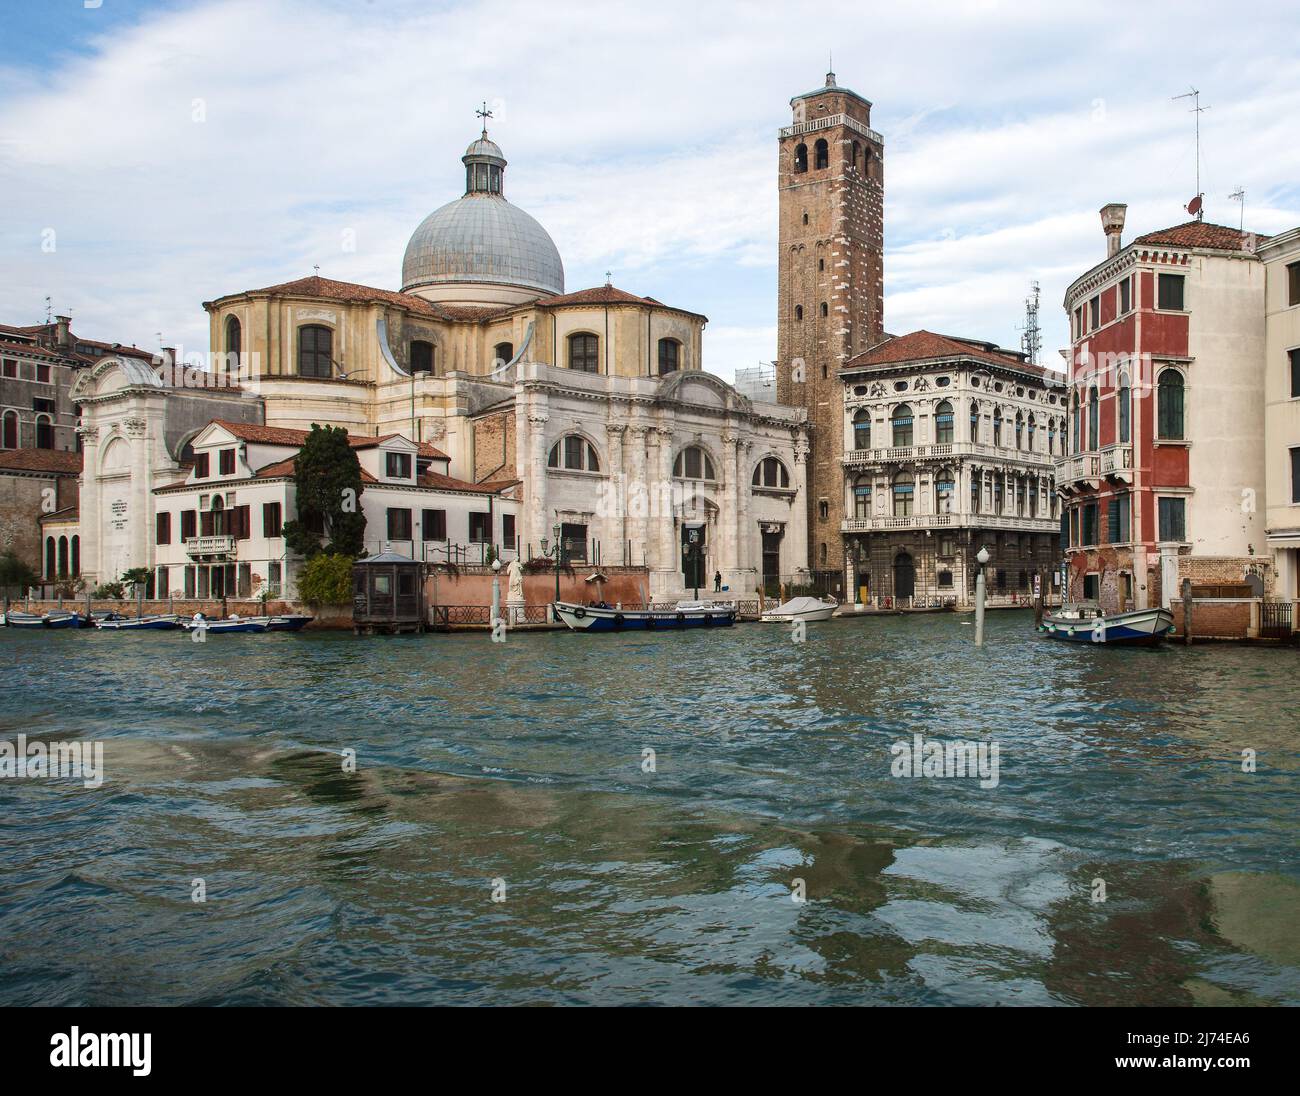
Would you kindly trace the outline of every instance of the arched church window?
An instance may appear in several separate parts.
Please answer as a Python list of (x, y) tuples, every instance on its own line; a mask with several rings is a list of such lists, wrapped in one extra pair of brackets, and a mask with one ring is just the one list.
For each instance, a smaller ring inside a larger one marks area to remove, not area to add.
[(45, 578), (51, 578), (55, 577), (56, 571), (56, 564), (55, 560), (56, 544), (55, 540), (52, 536), (46, 537), (45, 548)]
[(0, 447), (7, 449), (18, 449), (18, 437), (19, 419), (16, 411), (10, 410), (3, 413), (3, 421), (2, 438), (0, 438)]
[(678, 340), (670, 338), (663, 338), (658, 341), (658, 367), (659, 375), (663, 376), (676, 371), (680, 368), (681, 344)]
[(801, 305), (795, 305), (795, 319), (800, 322), (803, 318), (803, 309)]
[(807, 170), (807, 148), (805, 144), (801, 143), (795, 148), (793, 164), (793, 171), (796, 173), (805, 173)]
[(828, 305), (826, 302), (822, 302), (820, 306), (821, 317), (828, 317)]
[(854, 169), (860, 171), (861, 167), (860, 159), (861, 149), (859, 142), (855, 141), (851, 145), (852, 151), (852, 165)]
[(819, 139), (815, 145), (815, 169), (824, 169), (828, 166), (829, 154), (829, 149), (828, 142), (824, 139)]
[(43, 414), (36, 417), (36, 449), (51, 450), (55, 448), (53, 423), (51, 417)]
[(512, 361), (514, 357), (514, 350), (513, 343), (509, 342), (502, 342), (495, 345), (493, 353), (494, 359), (494, 368), (498, 368)]
[(788, 471), (782, 462), (776, 457), (766, 457), (756, 467), (752, 480), (752, 486), (762, 487), (788, 489), (790, 484)]
[(1096, 451), (1099, 446), (1099, 392), (1095, 386), (1090, 389), (1089, 396), (1089, 451)]
[(691, 446), (679, 453), (674, 464), (674, 477), (692, 480), (703, 480), (712, 481), (716, 480), (715, 470), (710, 457), (705, 450), (697, 446)]
[(319, 325), (305, 325), (298, 328), (298, 374), (304, 377), (329, 378), (333, 376), (332, 332), (330, 328)]
[(597, 335), (586, 333), (577, 333), (569, 336), (568, 340), (569, 354), (569, 368), (576, 370), (594, 373), (598, 373), (598, 351), (599, 341)]
[(432, 374), (434, 370), (434, 347), (431, 342), (423, 340), (412, 340), (409, 349), (410, 368), (412, 372), (424, 372)]
[(591, 472), (600, 472), (600, 465), (598, 455), (593, 445), (580, 435), (568, 435), (561, 439), (551, 448), (548, 459), (548, 467)]
[(225, 352), (227, 356), (227, 363), (237, 366), (242, 349), (242, 331), (240, 323), (237, 317), (230, 315), (225, 322)]

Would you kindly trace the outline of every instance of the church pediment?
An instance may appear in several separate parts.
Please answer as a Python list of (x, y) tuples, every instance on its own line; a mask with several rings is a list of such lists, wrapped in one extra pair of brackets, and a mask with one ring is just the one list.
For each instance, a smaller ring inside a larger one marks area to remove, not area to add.
[(721, 409), (732, 408), (748, 408), (748, 400), (719, 378), (707, 372), (690, 370), (676, 372), (664, 378), (660, 383), (659, 400)]

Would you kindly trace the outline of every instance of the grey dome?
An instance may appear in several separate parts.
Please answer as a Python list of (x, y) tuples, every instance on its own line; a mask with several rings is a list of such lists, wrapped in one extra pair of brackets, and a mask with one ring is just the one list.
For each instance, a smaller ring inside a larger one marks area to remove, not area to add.
[(462, 159), (467, 161), (472, 158), (477, 159), (497, 160), (504, 166), (506, 162), (502, 151), (498, 145), (490, 139), (485, 134), (469, 145)]
[(430, 213), (414, 232), (405, 251), (402, 272), (403, 291), (440, 283), (488, 283), (525, 287), (556, 295), (564, 293), (564, 274), (560, 254), (548, 233), (534, 218), (499, 195), (472, 192)]

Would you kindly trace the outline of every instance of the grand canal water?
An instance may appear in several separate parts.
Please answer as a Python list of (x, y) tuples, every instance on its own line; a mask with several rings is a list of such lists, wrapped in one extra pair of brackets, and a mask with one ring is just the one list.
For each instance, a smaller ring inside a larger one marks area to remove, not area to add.
[[(808, 643), (796, 646), (783, 628), (750, 625), (723, 632), (607, 636), (514, 635), (502, 646), (482, 634), (358, 640), (350, 635), (224, 636), (196, 645), (181, 634), (0, 633), (0, 737), (103, 740), (106, 782), (95, 790), (70, 780), (0, 780), (0, 1001), (7, 1004), (230, 1003), (542, 1003), (1300, 1004), (1300, 677), (1296, 651), (1207, 646), (1131, 652), (1077, 648), (1034, 637), (1025, 613), (991, 613), (987, 648), (974, 650), (967, 616), (843, 620), (810, 627)], [(914, 735), (997, 741), (1000, 782), (891, 777), (889, 746)], [(1257, 772), (1242, 773), (1242, 749), (1257, 750)], [(357, 774), (343, 773), (340, 753), (357, 750)], [(204, 879), (207, 902), (192, 902), (193, 880)], [(801, 878), (807, 902), (790, 897)]]

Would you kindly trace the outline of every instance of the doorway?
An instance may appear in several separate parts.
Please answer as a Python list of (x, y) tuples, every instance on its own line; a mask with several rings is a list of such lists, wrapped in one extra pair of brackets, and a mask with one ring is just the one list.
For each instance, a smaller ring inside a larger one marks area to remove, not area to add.
[(913, 557), (905, 552), (900, 552), (895, 558), (893, 567), (894, 575), (894, 589), (895, 597), (899, 599), (913, 597), (915, 592), (915, 567)]

